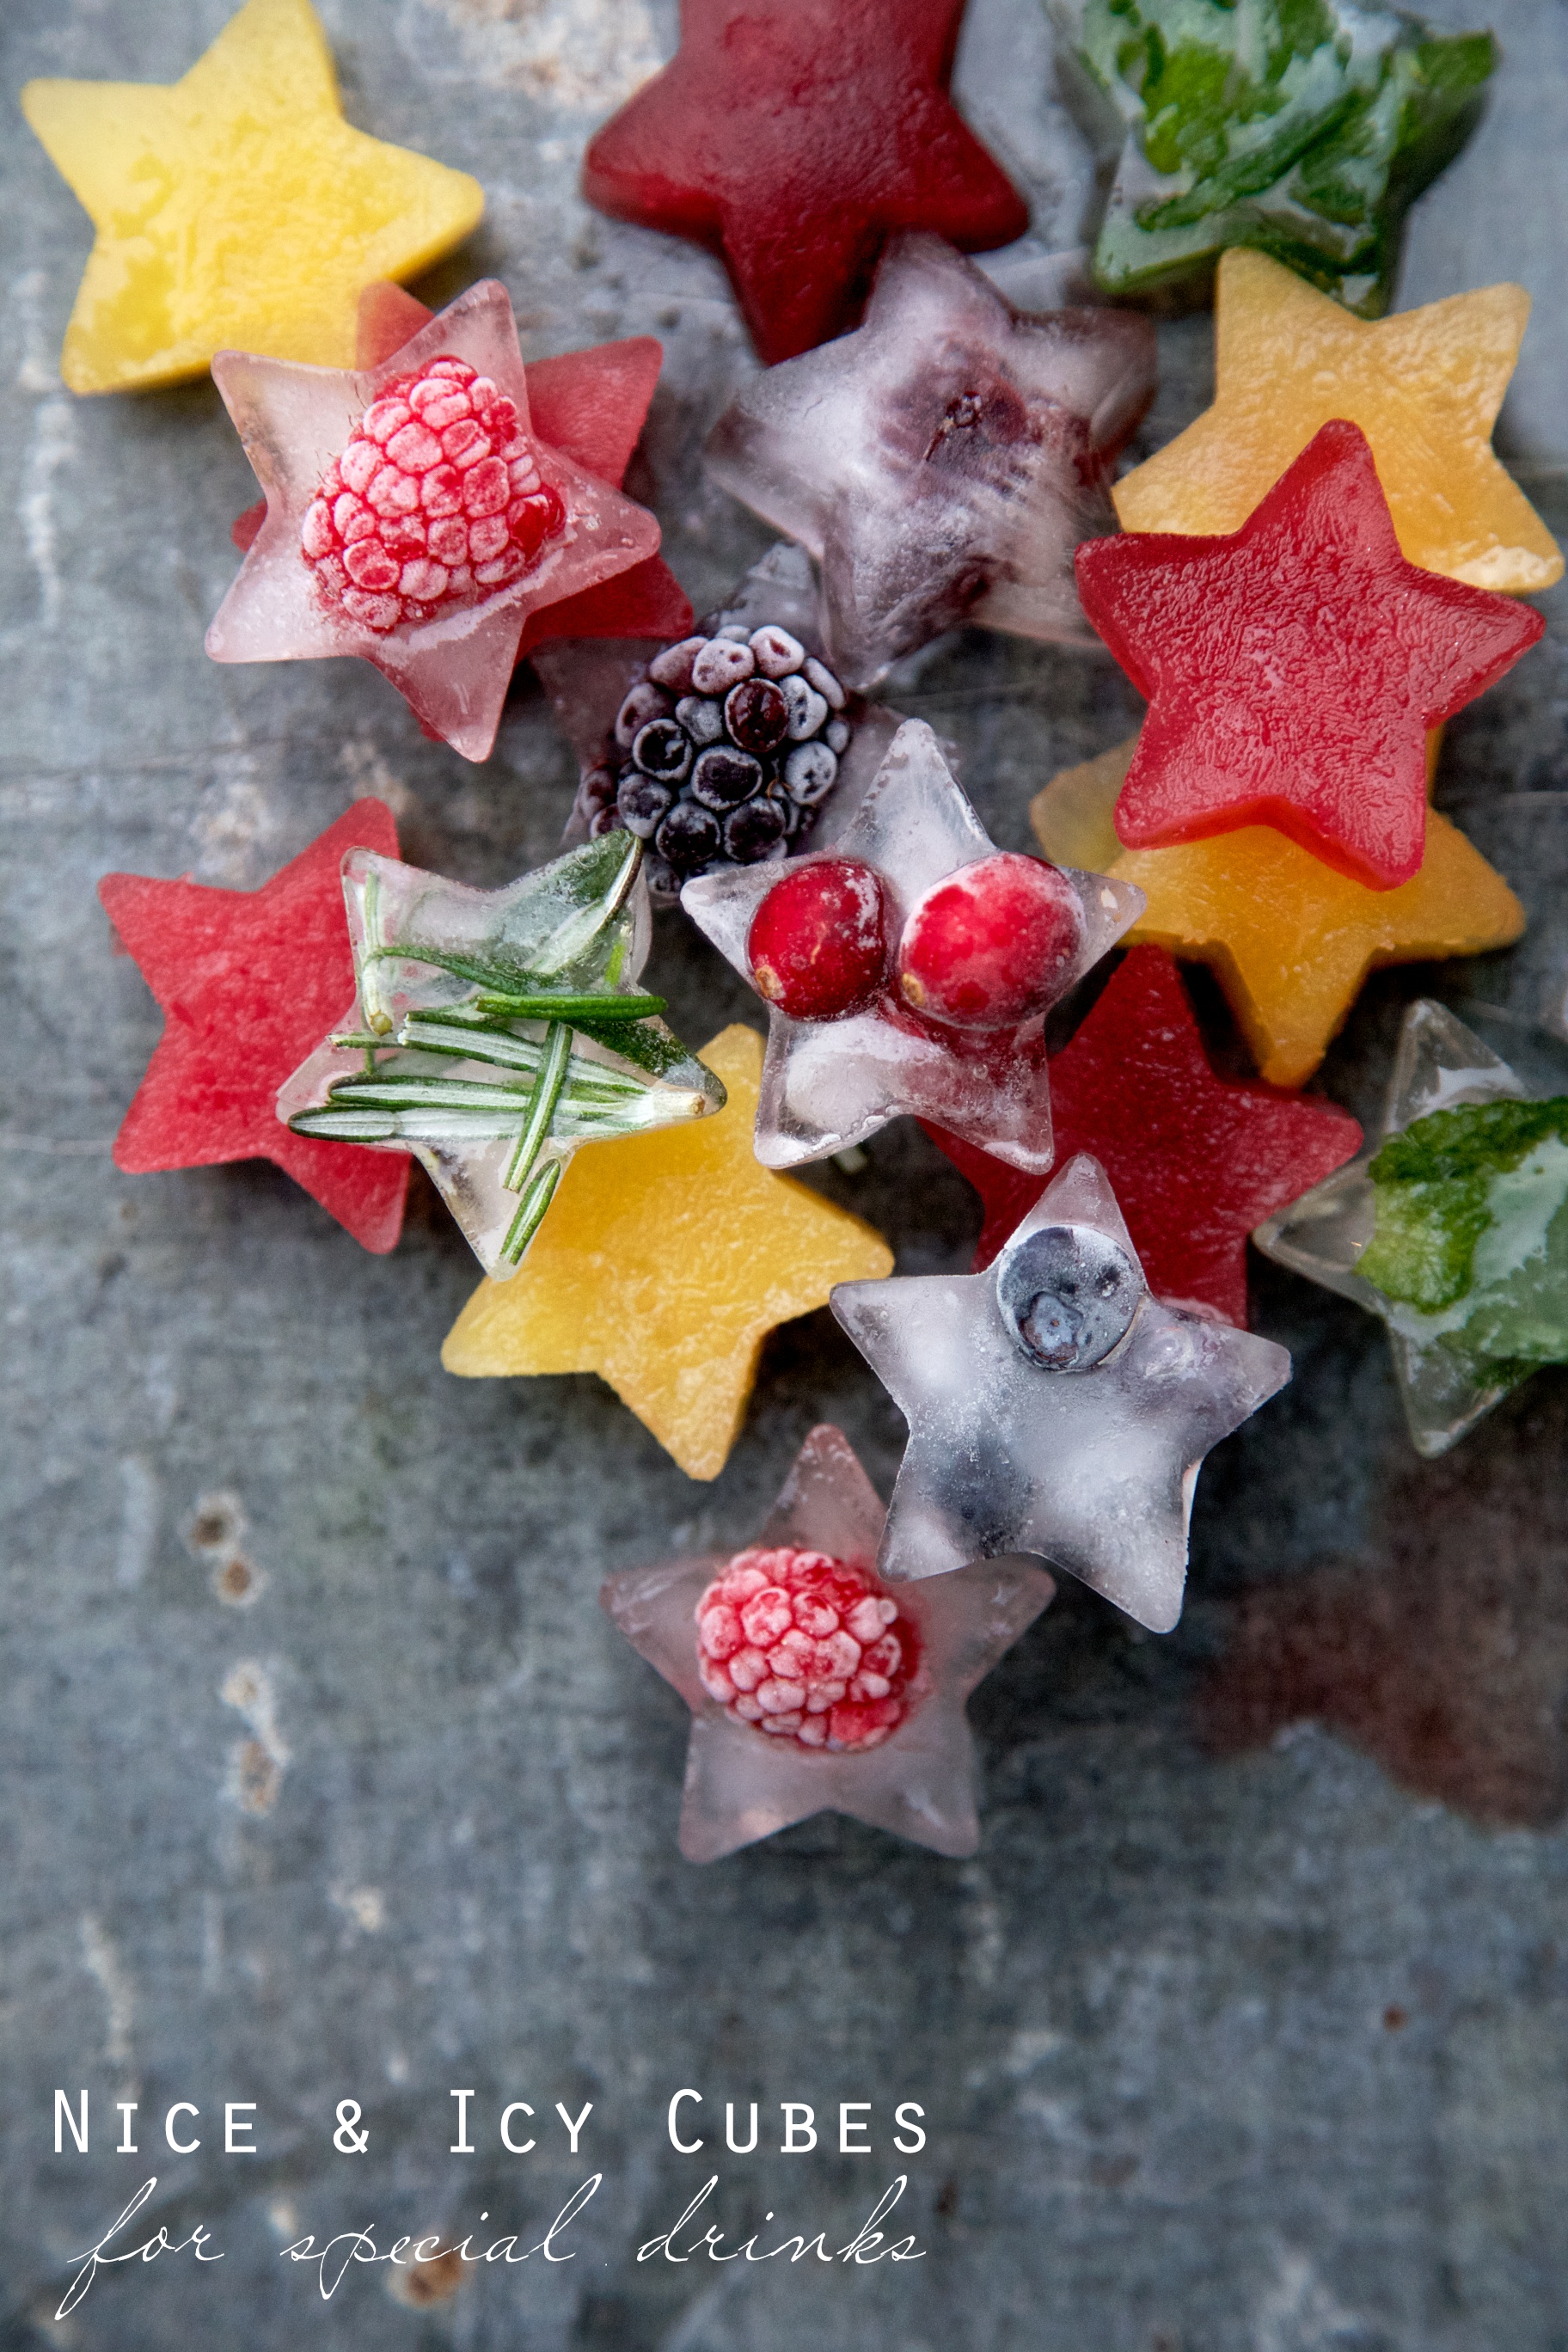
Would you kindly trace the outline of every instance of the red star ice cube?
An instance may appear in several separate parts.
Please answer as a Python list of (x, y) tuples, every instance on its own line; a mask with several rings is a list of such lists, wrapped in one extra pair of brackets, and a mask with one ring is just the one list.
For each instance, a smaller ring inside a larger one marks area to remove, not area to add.
[(374, 365), (352, 373), (231, 352), (218, 355), (213, 372), (267, 495), (267, 516), (206, 637), (209, 654), (225, 662), (358, 654), (391, 677), (426, 728), (473, 760), (488, 757), (524, 631), (546, 613), (578, 632), (583, 596), (648, 562), (659, 543), (656, 520), (532, 429), (529, 390), (506, 289), (489, 280), (471, 289)]
[[(1082, 1152), (1100, 1160), (1110, 1178), (1152, 1293), (1170, 1303), (1209, 1309), (1242, 1328), (1247, 1321), (1247, 1240), (1258, 1223), (1352, 1157), (1363, 1137), (1356, 1120), (1333, 1104), (1215, 1076), (1205, 1052), (1196, 1019), (1173, 960), (1159, 949), (1131, 949), (1068, 1046), (1049, 1062), (1051, 1104), (1058, 1166)], [(982, 1195), (985, 1215), (973, 1270), (986, 1268), (1044, 1191), (1045, 1182), (929, 1124), (926, 1129)]]
[(1155, 848), (1262, 823), (1273, 825), (1334, 868), (1373, 888), (1394, 888), (1420, 869), (1426, 840), (1426, 735), (1498, 679), (1542, 633), (1542, 614), (1508, 598), (1423, 571), (1402, 556), (1367, 439), (1352, 423), (1328, 422), (1236, 533), (1214, 538), (1131, 532), (1079, 546), (1075, 562), (1087, 614), (1151, 707), (1116, 811), (1116, 831), (1129, 848)]
[(369, 1250), (384, 1254), (395, 1245), (402, 1220), (410, 1159), (297, 1136), (278, 1118), (275, 1107), (279, 1087), (326, 1031), (342, 1024), (354, 1004), (356, 984), (341, 877), (343, 856), (356, 847), (397, 856), (396, 824), (384, 803), (363, 799), (258, 891), (244, 891), (121, 874), (105, 876), (99, 895), (121, 941), (138, 965), (165, 1015), (165, 1030), (115, 1140), (117, 1166), (134, 1174), (264, 1157), (281, 1167)]
[(897, 229), (928, 228), (965, 251), (988, 250), (1016, 240), (1028, 225), (1026, 204), (961, 118), (948, 93), (964, 0), (682, 0), (680, 50), (598, 133), (587, 148), (583, 184), (589, 201), (613, 215), (706, 245), (723, 259), (757, 350), (767, 365), (794, 356), (855, 326), (884, 242)]

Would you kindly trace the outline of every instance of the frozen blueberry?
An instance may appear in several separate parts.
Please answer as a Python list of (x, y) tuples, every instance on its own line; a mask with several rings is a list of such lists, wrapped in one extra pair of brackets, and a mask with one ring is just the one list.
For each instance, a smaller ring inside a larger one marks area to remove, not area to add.
[(784, 809), (772, 798), (759, 797), (732, 811), (723, 825), (723, 847), (731, 862), (746, 866), (786, 854), (788, 826)]
[(612, 831), (626, 829), (625, 821), (617, 806), (605, 806), (597, 810), (589, 821), (588, 835), (591, 839), (596, 839)]
[(692, 661), (692, 686), (697, 692), (721, 695), (753, 674), (756, 659), (747, 643), (717, 636), (710, 641)]
[(651, 720), (637, 732), (631, 747), (634, 761), (646, 775), (674, 782), (684, 777), (691, 762), (692, 746), (689, 739), (673, 719), (662, 718)]
[(851, 739), (851, 729), (849, 723), (841, 717), (834, 717), (824, 730), (824, 738), (828, 747), (837, 756), (841, 757), (847, 749)]
[(657, 850), (677, 872), (683, 875), (706, 863), (719, 850), (721, 836), (717, 817), (694, 801), (681, 799), (670, 809), (655, 836)]
[(692, 661), (707, 642), (702, 636), (694, 635), (665, 648), (648, 663), (648, 677), (660, 686), (679, 694), (689, 692)]
[(675, 791), (670, 785), (634, 771), (618, 787), (617, 808), (626, 828), (644, 840), (651, 837), (675, 800)]
[(635, 737), (643, 726), (655, 719), (668, 716), (672, 709), (672, 698), (655, 684), (645, 680), (633, 687), (622, 702), (615, 725), (615, 739), (621, 749), (629, 751)]
[(789, 752), (784, 766), (784, 782), (791, 798), (805, 806), (816, 806), (831, 790), (837, 775), (837, 759), (823, 741), (802, 743)]
[(791, 708), (777, 685), (754, 676), (731, 690), (723, 704), (723, 721), (732, 740), (743, 751), (759, 756), (771, 751), (785, 738)]
[(776, 680), (800, 670), (805, 659), (805, 649), (792, 635), (776, 625), (767, 625), (752, 632), (749, 641), (761, 674), (768, 679)]
[(1044, 1368), (1059, 1373), (1091, 1370), (1127, 1333), (1144, 1290), (1138, 1268), (1126, 1253), (1097, 1228), (1063, 1223), (1040, 1229), (1005, 1249), (996, 1267), (997, 1298), (1005, 1319), (1022, 1352)]
[(788, 705), (787, 732), (791, 740), (799, 742), (815, 736), (829, 719), (829, 709), (826, 699), (811, 687), (803, 675), (795, 675), (780, 681), (779, 689)]
[(804, 665), (804, 675), (807, 682), (837, 712), (844, 708), (847, 698), (845, 688), (826, 667), (816, 658), (808, 657)]
[(695, 744), (700, 747), (720, 740), (724, 731), (722, 706), (710, 697), (688, 694), (676, 706), (676, 718)]
[(761, 762), (747, 752), (721, 745), (701, 751), (691, 771), (690, 790), (698, 801), (707, 807), (721, 814), (746, 801), (758, 792), (764, 780)]

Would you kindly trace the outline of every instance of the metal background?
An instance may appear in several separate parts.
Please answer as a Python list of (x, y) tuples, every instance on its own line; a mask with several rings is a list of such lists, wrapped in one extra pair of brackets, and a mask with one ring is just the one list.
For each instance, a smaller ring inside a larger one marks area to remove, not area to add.
[[(855, 2352), (1563, 2352), (1568, 1991), (1564, 1375), (1540, 1375), (1445, 1462), (1422, 1466), (1405, 1438), (1379, 1326), (1258, 1262), (1257, 1324), (1297, 1351), (1295, 1385), (1211, 1459), (1199, 1490), (1188, 1614), (1157, 1641), (1071, 1583), (974, 1702), (986, 1761), (984, 1849), (957, 1865), (827, 1816), (703, 1872), (675, 1853), (684, 1712), (595, 1605), (606, 1570), (750, 1534), (812, 1422), (841, 1422), (886, 1493), (901, 1444), (898, 1416), (824, 1313), (778, 1333), (725, 1475), (694, 1486), (594, 1378), (458, 1383), (437, 1361), (476, 1267), (422, 1186), (396, 1256), (373, 1259), (268, 1166), (124, 1179), (107, 1147), (160, 1028), (134, 965), (114, 957), (93, 886), (110, 868), (256, 886), (363, 792), (392, 803), (411, 859), (490, 886), (553, 852), (574, 780), (538, 688), (523, 681), (484, 768), (423, 741), (394, 691), (355, 662), (219, 669), (201, 651), (252, 480), (212, 387), (83, 403), (60, 390), (53, 363), (89, 236), (85, 219), (16, 116), (0, 147), (4, 286), (4, 1949), (0, 2346), (511, 2347), (763, 2352), (807, 2341)], [(434, 302), (489, 271), (509, 283), (531, 357), (633, 331), (664, 338), (667, 369), (633, 477), (700, 610), (765, 542), (699, 472), (701, 436), (750, 361), (719, 268), (692, 249), (595, 217), (574, 193), (584, 139), (674, 41), (673, 9), (636, 0), (325, 0), (350, 119), (479, 174), (490, 211), (474, 244), (420, 289)], [(1438, 798), (1531, 904), (1531, 931), (1512, 957), (1388, 974), (1367, 992), (1320, 1084), (1372, 1116), (1405, 1000), (1435, 990), (1532, 1073), (1552, 1059), (1536, 1023), (1568, 959), (1564, 591), (1544, 645), (1449, 731)], [(1568, 517), (1563, 0), (1491, 0), (1507, 56), (1482, 132), (1413, 219), (1402, 303), (1514, 274), (1539, 299), (1504, 442), (1549, 520)], [(663, 2102), (683, 2083), (743, 2104), (872, 2099), (876, 2158), (724, 2159), (723, 2221), (849, 2234), (889, 2177), (891, 2102), (921, 2100), (932, 2135), (904, 2200), (929, 2258), (897, 2271), (636, 2265), (704, 2175), (663, 2144)], [(1110, 663), (980, 636), (948, 643), (900, 678), (895, 698), (961, 741), (973, 796), (1002, 845), (1027, 847), (1026, 800), (1046, 776), (1130, 732), (1137, 704)], [(503, 2101), (595, 2103), (584, 2152), (607, 2177), (566, 2264), (489, 2272), (419, 2313), (359, 2273), (324, 2307), (278, 2252), (298, 2229), (469, 2227), (481, 2210), (543, 2223), (582, 2173), (552, 2124), (534, 2158), (505, 2158), (494, 2128)], [(1041, 248), (1075, 243), (1091, 174), (1057, 101), (1038, 0), (973, 0), (958, 84), (972, 118), (1033, 194)], [(5, 0), (5, 89), (36, 74), (174, 79), (223, 25), (229, 0)], [(964, 1265), (978, 1221), (966, 1186), (907, 1123), (877, 1139), (864, 1177), (816, 1179), (886, 1229), (907, 1272)], [(212, 2227), (225, 2263), (197, 2276), (184, 2259), (99, 2283), (67, 2330), (49, 2321), (73, 2253), (156, 2168), (155, 2220)], [(679, 918), (649, 968), (694, 1043), (755, 1004)], [(1167, 327), (1154, 446), (1206, 401), (1209, 323)], [(140, 2098), (144, 2149), (173, 2098), (203, 2105), (204, 2155), (107, 2154), (112, 2100)], [(93, 2156), (51, 2154), (54, 2085), (92, 2087)], [(218, 2102), (260, 2102), (259, 2158), (215, 2155)], [(480, 2155), (449, 2158), (451, 2085), (472, 2085)], [(341, 2097), (363, 2102), (370, 2157), (332, 2153)], [(218, 1595), (234, 1549), (253, 1570), (244, 1609)]]

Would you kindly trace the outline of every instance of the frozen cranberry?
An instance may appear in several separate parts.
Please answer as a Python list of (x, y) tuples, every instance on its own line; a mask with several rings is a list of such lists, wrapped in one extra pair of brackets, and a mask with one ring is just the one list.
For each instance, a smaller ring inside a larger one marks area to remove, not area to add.
[(803, 864), (775, 885), (759, 905), (749, 933), (748, 952), (753, 981), (761, 996), (794, 1019), (831, 1020), (862, 1009), (875, 997), (887, 968), (887, 942), (883, 886), (876, 870), (858, 860), (825, 856)]
[(952, 874), (928, 890), (908, 918), (899, 947), (899, 984), (905, 998), (918, 1012), (960, 1028), (992, 1029), (1013, 1027), (1040, 1013), (1060, 994), (1081, 943), (1083, 913), (1072, 887), (1056, 868), (1030, 856), (1000, 852)]

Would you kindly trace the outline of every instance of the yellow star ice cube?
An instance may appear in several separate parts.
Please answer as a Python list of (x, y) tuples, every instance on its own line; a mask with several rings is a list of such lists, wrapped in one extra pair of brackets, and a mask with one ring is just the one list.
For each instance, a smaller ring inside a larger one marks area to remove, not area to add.
[(1414, 878), (1393, 890), (1372, 890), (1332, 869), (1269, 826), (1247, 826), (1192, 844), (1143, 853), (1121, 850), (1110, 817), (1134, 749), (1135, 738), (1054, 778), (1032, 803), (1031, 819), (1044, 852), (1054, 862), (1090, 867), (1142, 889), (1149, 903), (1123, 944), (1151, 943), (1215, 969), (1265, 1080), (1290, 1087), (1310, 1077), (1374, 966), (1487, 951), (1510, 944), (1524, 929), (1524, 911), (1504, 881), (1444, 816), (1428, 810), (1425, 860)]
[(445, 1341), (442, 1361), (449, 1371), (468, 1377), (597, 1371), (693, 1479), (717, 1477), (740, 1429), (766, 1334), (777, 1325), (826, 1305), (835, 1284), (886, 1276), (893, 1254), (876, 1231), (795, 1180), (764, 1170), (753, 1156), (752, 1133), (763, 1062), (763, 1040), (746, 1026), (731, 1025), (700, 1053), (729, 1090), (725, 1109), (700, 1122), (617, 1141), (614, 1152), (584, 1149), (574, 1157), (521, 1270), (505, 1284), (487, 1280), (472, 1297)]
[(1511, 593), (1542, 591), (1563, 576), (1563, 559), (1550, 532), (1494, 455), (1489, 437), (1517, 358), (1531, 304), (1521, 287), (1501, 283), (1373, 321), (1363, 320), (1262, 253), (1234, 247), (1219, 263), (1215, 299), (1215, 398), (1193, 425), (1114, 487), (1116, 510), (1125, 530), (1211, 536), (1234, 532), (1326, 422), (1339, 417), (1356, 423), (1370, 442), (1402, 550), (1416, 565), (1484, 589)]
[(152, 387), (203, 373), (216, 351), (230, 347), (298, 362), (353, 368), (358, 296), (369, 281), (413, 276), (455, 247), (480, 220), (484, 194), (472, 177), (354, 130), (342, 118), (331, 53), (309, 0), (248, 0), (205, 53), (175, 85), (35, 80), (21, 92), (26, 118), (93, 220), (97, 235), (67, 331), (60, 367), (67, 385), (79, 393)]

